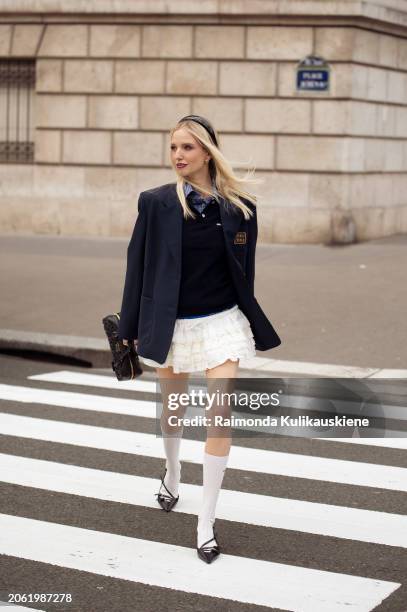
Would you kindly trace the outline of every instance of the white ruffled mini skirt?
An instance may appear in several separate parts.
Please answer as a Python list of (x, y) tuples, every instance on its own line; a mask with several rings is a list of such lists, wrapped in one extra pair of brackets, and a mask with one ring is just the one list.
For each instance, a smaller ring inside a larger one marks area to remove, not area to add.
[(174, 373), (187, 372), (200, 372), (219, 365), (228, 360), (237, 361), (239, 358), (239, 366), (245, 367), (246, 361), (251, 359), (256, 355), (255, 342), (249, 321), (242, 311), (236, 305), (231, 308), (214, 314), (195, 318), (182, 318), (176, 319), (172, 341), (167, 358), (163, 364), (158, 363), (150, 359), (139, 356), (141, 362), (154, 367), (165, 368), (172, 365)]

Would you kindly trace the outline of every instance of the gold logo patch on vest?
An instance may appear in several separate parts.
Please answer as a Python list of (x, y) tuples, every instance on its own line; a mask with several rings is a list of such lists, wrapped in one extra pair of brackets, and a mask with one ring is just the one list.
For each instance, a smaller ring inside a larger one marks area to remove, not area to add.
[(234, 244), (246, 244), (246, 232), (237, 232), (236, 236), (235, 234)]

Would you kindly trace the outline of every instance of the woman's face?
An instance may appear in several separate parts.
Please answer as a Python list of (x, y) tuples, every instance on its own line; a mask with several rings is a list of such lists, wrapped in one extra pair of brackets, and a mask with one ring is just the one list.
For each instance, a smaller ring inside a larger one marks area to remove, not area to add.
[(185, 178), (192, 177), (199, 177), (203, 178), (203, 175), (209, 172), (208, 165), (205, 161), (210, 159), (210, 156), (202, 146), (190, 133), (186, 128), (180, 128), (173, 133), (171, 140), (171, 162), (176, 172)]

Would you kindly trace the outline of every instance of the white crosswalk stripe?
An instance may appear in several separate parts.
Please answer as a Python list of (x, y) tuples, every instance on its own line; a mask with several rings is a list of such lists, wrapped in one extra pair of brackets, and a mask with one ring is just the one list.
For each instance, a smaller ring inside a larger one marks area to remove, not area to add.
[[(134, 416), (145, 418), (155, 418), (157, 410), (162, 406), (160, 401), (139, 400), (107, 397), (96, 395), (66, 391), (33, 388), (22, 386), (0, 384), (0, 400), (5, 400), (26, 403), (36, 403), (76, 409)], [(406, 432), (402, 431), (384, 430), (371, 430), (378, 436), (369, 438), (337, 438), (331, 437), (321, 438), (329, 442), (339, 442), (366, 445), (372, 440), (371, 445), (407, 450), (407, 439)], [(304, 430), (300, 427), (288, 427), (280, 431), (280, 435), (301, 436)], [(197, 407), (190, 407), (188, 413), (189, 418), (202, 414), (202, 409)], [(100, 381), (100, 378), (108, 378), (100, 376), (92, 380), (93, 386), (104, 386), (104, 381)], [(298, 409), (300, 405), (297, 398), (292, 398), (293, 402), (289, 405)], [(259, 431), (263, 430), (262, 426), (250, 428)], [(395, 410), (400, 407), (391, 407)], [(289, 401), (285, 397), (285, 402)], [(50, 375), (49, 380), (53, 379)]]
[[(264, 526), (304, 532), (407, 548), (407, 516), (367, 510), (247, 493), (221, 489), (217, 507), (217, 516), (222, 519)], [(155, 494), (157, 487), (157, 480), (138, 476), (61, 464), (49, 461), (0, 454), (0, 468), (3, 482), (118, 502), (156, 508)], [(201, 494), (201, 486), (181, 483), (182, 508), (175, 506), (173, 511), (196, 514), (200, 504)]]
[(16, 604), (10, 603), (4, 601), (0, 601), (0, 609), (4, 610), (4, 612), (34, 612), (34, 610), (37, 612), (45, 612), (37, 609), (39, 608), (30, 608)]
[[(140, 392), (159, 393), (159, 384), (155, 381), (148, 381), (141, 378), (130, 381), (118, 381), (115, 377), (62, 370), (58, 371), (29, 376), (28, 380), (34, 380), (75, 385), (85, 385), (91, 387), (108, 388), (118, 390), (126, 390)], [(407, 420), (407, 407), (382, 403), (380, 407), (383, 411), (386, 418), (392, 419)], [(284, 395), (281, 401), (281, 407), (291, 407), (298, 410), (309, 409), (305, 401), (310, 399), (301, 395)], [(360, 403), (335, 399), (335, 405), (341, 412), (348, 413), (352, 413), (356, 408), (356, 414), (359, 414)], [(379, 407), (372, 402), (364, 406), (363, 415), (373, 417), (382, 416)], [(317, 411), (323, 410), (323, 406), (315, 402), (313, 408)], [(199, 384), (195, 387), (201, 388)]]
[[(232, 446), (228, 466), (235, 469), (292, 477), (378, 488), (407, 492), (407, 468), (403, 468), (320, 457), (292, 454), (275, 451)], [(151, 434), (72, 423), (7, 414), (3, 414), (0, 423), (0, 434), (106, 450), (144, 456), (161, 458), (165, 457), (161, 437)], [(186, 439), (183, 442), (183, 460), (187, 462), (202, 463), (203, 442)]]
[(223, 598), (233, 596), (233, 600), (253, 604), (305, 612), (315, 612), (319, 610), (339, 612), (350, 608), (361, 611), (372, 609), (400, 585), (395, 583), (275, 563), (223, 554), (222, 562), (214, 572), (191, 553), (189, 548), (111, 534), (52, 523), (0, 514), (0, 531), (9, 535), (1, 544), (1, 553), (75, 569), (153, 585)]
[(116, 414), (120, 414), (150, 418), (155, 418), (156, 406), (155, 402), (142, 400), (137, 400), (118, 398), (65, 391), (31, 388), (29, 387), (4, 384), (0, 386), (0, 400), (17, 401), (15, 402), (44, 404), (48, 405)]
[[(43, 518), (30, 518), (22, 507), (16, 514), (0, 513), (0, 555), (126, 581), (186, 593), (246, 604), (248, 610), (263, 606), (296, 612), (370, 612), (403, 586), (398, 580), (357, 574), (352, 566), (348, 571), (333, 571), (316, 562), (318, 555), (314, 549), (312, 565), (276, 562), (271, 548), (266, 559), (223, 553), (214, 567), (203, 564), (191, 547), (143, 538), (51, 521), (45, 510)], [(57, 459), (65, 445), (113, 455), (119, 453), (149, 461), (165, 458), (162, 438), (153, 434), (81, 423), (81, 411), (156, 419), (156, 402), (139, 399), (138, 393), (157, 393), (156, 381), (141, 379), (122, 384), (113, 377), (65, 371), (31, 375), (28, 379), (36, 382), (36, 387), (0, 384), (0, 406), (7, 405), (7, 411), (0, 413), (0, 435), (8, 437), (9, 443), (34, 441), (45, 449), (52, 447), (54, 461), (0, 452), (0, 488), (11, 486), (52, 493), (86, 500), (90, 503), (107, 503), (140, 508), (149, 513), (161, 513), (154, 497), (160, 479), (75, 465)], [(268, 532), (275, 530), (323, 539), (336, 538), (341, 542), (400, 551), (407, 548), (407, 519), (406, 514), (352, 507), (338, 497), (338, 504), (295, 499), (292, 494), (299, 482), (337, 487), (361, 487), (385, 497), (386, 493), (402, 496), (407, 492), (407, 468), (357, 460), (350, 460), (232, 445), (227, 468), (242, 473), (242, 490), (245, 474), (287, 477), (291, 483), (289, 497), (279, 497), (241, 490), (221, 489), (216, 514), (218, 519)], [(203, 487), (180, 482), (181, 502), (173, 510), (173, 520), (183, 521), (183, 516), (197, 515)], [(358, 444), (373, 455), (378, 446), (386, 453), (407, 449), (404, 437), (393, 440), (371, 439), (335, 439), (350, 448)], [(181, 458), (183, 464), (202, 464), (204, 442), (182, 439)], [(58, 420), (39, 417), (37, 405), (58, 407)], [(81, 391), (38, 388), (41, 383), (82, 387)], [(389, 406), (393, 418), (405, 419), (401, 406)], [(134, 399), (115, 397), (114, 391), (134, 390)], [(94, 387), (109, 390), (109, 396), (92, 394)], [(9, 402), (17, 402), (21, 409), (15, 415)], [(74, 423), (69, 408), (78, 409)], [(18, 606), (11, 609), (30, 609)]]
[(141, 392), (157, 393), (157, 382), (147, 380), (140, 378), (128, 381), (118, 381), (116, 377), (103, 375), (91, 374), (80, 372), (74, 372), (66, 370), (61, 371), (50, 372), (28, 376), (28, 380), (35, 380), (47, 382), (51, 382), (78, 385), (84, 385), (90, 387), (108, 388), (118, 390), (127, 390)]

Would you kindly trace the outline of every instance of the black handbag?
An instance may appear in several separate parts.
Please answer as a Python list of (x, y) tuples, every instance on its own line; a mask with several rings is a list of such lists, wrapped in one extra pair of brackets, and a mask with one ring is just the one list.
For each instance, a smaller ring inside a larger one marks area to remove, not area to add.
[(114, 371), (118, 380), (121, 381), (134, 379), (142, 374), (143, 371), (140, 365), (139, 358), (132, 339), (126, 346), (118, 336), (118, 329), (120, 317), (120, 313), (114, 313), (103, 318), (102, 321), (105, 332), (108, 339), (113, 359), (111, 363), (113, 371)]

